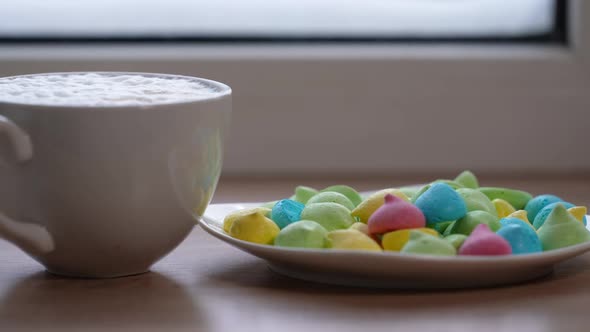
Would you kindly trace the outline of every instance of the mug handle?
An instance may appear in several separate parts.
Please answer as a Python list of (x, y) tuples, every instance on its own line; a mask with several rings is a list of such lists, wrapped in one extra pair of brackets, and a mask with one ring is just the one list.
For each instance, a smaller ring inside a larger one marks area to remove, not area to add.
[[(53, 251), (54, 247), (53, 239), (45, 227), (35, 224), (23, 222), (18, 222), (13, 220), (0, 211), (0, 236), (16, 245), (29, 254), (34, 256), (47, 253)], [(21, 163), (30, 160), (33, 156), (33, 146), (30, 138), (28, 134), (13, 122), (0, 114), (0, 134), (5, 134), (9, 139), (15, 151), (17, 161)]]

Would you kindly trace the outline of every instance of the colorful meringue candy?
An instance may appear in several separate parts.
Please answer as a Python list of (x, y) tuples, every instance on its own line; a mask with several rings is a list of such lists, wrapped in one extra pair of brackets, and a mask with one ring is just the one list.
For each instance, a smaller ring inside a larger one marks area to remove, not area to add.
[(561, 198), (557, 196), (549, 194), (544, 194), (535, 197), (530, 200), (526, 205), (524, 209), (527, 213), (529, 220), (534, 220), (540, 210), (541, 211), (545, 207), (550, 204), (564, 201)]
[(380, 207), (384, 204), (384, 199), (387, 194), (390, 194), (398, 197), (406, 201), (409, 201), (409, 198), (402, 192), (398, 189), (390, 188), (381, 190), (371, 195), (359, 204), (356, 208), (352, 210), (351, 215), (354, 217), (358, 218), (358, 220), (364, 223), (368, 222), (370, 216)]
[(412, 186), (400, 187), (398, 190), (402, 193), (407, 197), (410, 198), (414, 196), (417, 192), (421, 190), (422, 186), (414, 186), (416, 185)]
[[(442, 227), (445, 229), (441, 233), (443, 237), (446, 237), (452, 234), (453, 226), (455, 225), (456, 221), (457, 220), (449, 222), (444, 223), (440, 223), (434, 224), (435, 225), (441, 224), (446, 225), (444, 224), (448, 225), (446, 227)], [(430, 227), (432, 226), (432, 223), (431, 225), (427, 225)]]
[(345, 207), (350, 210), (353, 210), (355, 207), (353, 203), (351, 202), (349, 198), (338, 192), (325, 191), (317, 194), (310, 198), (307, 202), (307, 204), (321, 203), (330, 202), (339, 204)]
[(426, 233), (422, 231), (412, 230), (410, 233), (410, 237), (408, 241), (401, 250), (402, 253), (421, 254), (431, 255), (450, 256), (456, 255), (456, 249), (451, 243), (441, 238)]
[(457, 176), (454, 180), (456, 182), (462, 185), (466, 188), (476, 189), (479, 188), (479, 183), (477, 178), (471, 171), (467, 170), (465, 170)]
[(431, 224), (427, 224), (427, 227), (436, 230), (439, 234), (444, 235), (446, 231), (448, 234), (446, 235), (450, 234), (450, 229), (448, 233), (447, 230), (448, 229), (453, 225), (455, 221), (449, 221), (447, 222), (442, 222)]
[(512, 249), (508, 241), (499, 235), (491, 231), (488, 225), (484, 224), (479, 224), (468, 237), (467, 237), (459, 250), (459, 255), (511, 255)]
[(499, 221), (502, 227), (515, 224), (517, 225), (526, 226), (530, 228), (535, 231), (536, 231), (534, 227), (527, 221), (523, 220), (519, 218), (509, 216), (501, 219)]
[(256, 207), (254, 208), (245, 209), (241, 210), (238, 210), (227, 215), (224, 219), (223, 225), (223, 229), (226, 233), (230, 233), (230, 228), (237, 219), (242, 217), (253, 213), (258, 212), (265, 216), (270, 217), (271, 209), (264, 207)]
[(461, 234), (452, 234), (450, 235), (445, 237), (444, 239), (453, 245), (453, 247), (455, 247), (458, 251), (468, 236)]
[(557, 203), (548, 216), (544, 224), (539, 228), (537, 232), (544, 250), (550, 250), (557, 249), (590, 241), (590, 233), (585, 226), (573, 217), (566, 209), (562, 203)]
[(288, 247), (382, 250), (432, 254), (450, 254), (449, 250), (432, 239), (445, 241), (462, 255), (478, 255), (523, 254), (555, 249), (590, 241), (590, 232), (585, 228), (587, 208), (580, 206), (574, 206), (553, 195), (542, 195), (532, 198), (528, 193), (513, 189), (481, 187), (472, 172), (465, 171), (453, 180), (438, 180), (420, 188), (385, 189), (375, 193), (363, 201), (353, 188), (343, 185), (332, 186), (319, 191), (313, 188), (301, 186), (297, 187), (292, 198), (268, 203), (263, 207), (243, 210), (232, 213), (224, 219), (223, 228), (230, 236), (250, 242)]
[(507, 216), (509, 218), (516, 218), (521, 220), (524, 221), (532, 226), (532, 224), (528, 218), (528, 214), (526, 210), (518, 210), (514, 212)]
[(520, 219), (512, 218), (514, 222), (510, 223), (504, 223), (501, 229), (497, 231), (497, 234), (504, 238), (510, 244), (513, 254), (524, 254), (542, 252), (542, 246), (539, 237), (534, 229), (529, 225)]
[(587, 212), (588, 212), (586, 207), (584, 206), (576, 206), (568, 209), (568, 212), (573, 215), (576, 219), (586, 225), (585, 223)]
[(532, 195), (526, 192), (519, 190), (506, 188), (490, 187), (481, 187), (477, 189), (485, 194), (491, 201), (498, 198), (504, 200), (508, 202), (516, 209), (524, 209), (527, 203), (532, 199)]
[(327, 244), (327, 235), (328, 233), (326, 229), (316, 222), (308, 220), (301, 220), (288, 225), (280, 231), (274, 240), (274, 245), (282, 247), (311, 248), (324, 248)]
[(431, 185), (432, 184), (428, 184), (423, 186), (414, 193), (410, 198), (410, 202), (414, 204), (415, 204), (418, 198), (423, 194), (430, 189)]
[(335, 249), (362, 250), (377, 251), (381, 251), (381, 248), (378, 243), (363, 233), (353, 229), (348, 229), (344, 230), (338, 230), (332, 231), (327, 234), (328, 242), (328, 248)]
[(542, 227), (546, 220), (549, 215), (558, 204), (562, 205), (567, 209), (569, 209), (575, 207), (572, 203), (561, 201), (562, 202), (557, 202), (549, 204), (539, 211), (535, 217), (533, 221), (533, 225), (537, 230), (541, 227)]
[[(276, 201), (272, 201), (264, 203), (259, 207), (265, 208), (271, 210), (278, 201), (278, 200)], [(270, 215), (271, 214), (267, 215), (270, 216)]]
[(465, 203), (468, 212), (471, 211), (484, 211), (489, 213), (497, 217), (497, 212), (495, 207), (491, 200), (487, 196), (481, 192), (475, 189), (465, 188), (460, 188), (455, 190), (463, 199)]
[(313, 188), (305, 186), (297, 186), (295, 190), (295, 193), (293, 199), (303, 204), (306, 204), (310, 198), (314, 196), (319, 193), (319, 191)]
[(432, 186), (432, 184), (443, 183), (448, 185), (454, 189), (464, 188), (464, 186), (460, 183), (457, 182), (453, 180), (442, 179), (438, 179), (430, 183)]
[(348, 229), (356, 230), (366, 235), (369, 235), (369, 232), (368, 225), (364, 223), (360, 222), (356, 222), (352, 224)]
[(353, 204), (355, 207), (359, 205), (362, 201), (362, 198), (358, 192), (353, 188), (349, 186), (345, 185), (334, 185), (323, 189), (319, 192), (336, 192), (342, 194), (348, 198)]
[(502, 199), (497, 198), (497, 199), (492, 200), (492, 204), (494, 205), (496, 212), (499, 218), (503, 218), (508, 216), (513, 213), (517, 210), (508, 202)]
[(337, 203), (328, 202), (324, 203), (307, 204), (301, 213), (301, 220), (311, 220), (316, 222), (323, 226), (326, 230), (331, 231), (341, 229), (345, 229), (351, 226), (355, 222), (354, 218), (350, 215), (350, 210)]
[(434, 183), (421, 195), (416, 199), (415, 204), (422, 212), (424, 215), (428, 224), (451, 221), (461, 218), (467, 213), (467, 208), (463, 199), (452, 187), (444, 183)]
[(384, 204), (380, 207), (372, 214), (367, 223), (370, 234), (381, 234), (402, 229), (415, 228), (420, 228), (425, 227), (425, 218), (421, 211), (415, 206), (394, 195), (386, 194), (384, 198)]
[(273, 207), (271, 213), (271, 218), (281, 229), (285, 227), (291, 223), (301, 220), (301, 214), (305, 206), (305, 205), (301, 203), (294, 200), (288, 199), (284, 199), (277, 202)]
[(250, 212), (252, 213), (242, 215), (236, 218), (229, 229), (229, 235), (235, 238), (246, 241), (261, 244), (272, 244), (279, 231), (279, 227), (270, 219), (266, 217), (260, 212)]
[(384, 250), (391, 251), (400, 251), (409, 240), (411, 231), (419, 231), (434, 236), (439, 237), (439, 233), (435, 230), (430, 228), (414, 228), (412, 229), (403, 229), (387, 233), (382, 236), (381, 240), (381, 244)]
[(450, 227), (449, 234), (457, 234), (470, 235), (476, 227), (480, 224), (487, 224), (492, 231), (496, 231), (500, 229), (501, 225), (497, 217), (485, 211), (469, 211), (464, 217), (459, 219), (453, 223)]

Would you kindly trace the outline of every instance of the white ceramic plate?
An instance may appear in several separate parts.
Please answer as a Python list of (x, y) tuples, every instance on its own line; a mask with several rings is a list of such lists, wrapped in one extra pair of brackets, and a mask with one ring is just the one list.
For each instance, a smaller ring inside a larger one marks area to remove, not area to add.
[(369, 252), (342, 250), (321, 250), (274, 247), (269, 245), (260, 245), (236, 239), (226, 235), (222, 228), (224, 216), (236, 210), (259, 206), (261, 203), (236, 203), (232, 204), (214, 204), (209, 206), (199, 223), (204, 230), (221, 240), (233, 246), (267, 261), (270, 268), (277, 273), (304, 280), (340, 285), (387, 288), (460, 288), (490, 286), (527, 281), (549, 274), (552, 270), (554, 265), (590, 250), (590, 243), (583, 244), (536, 254), (489, 257), (468, 257), (464, 256), (444, 257), (402, 254), (391, 252)]

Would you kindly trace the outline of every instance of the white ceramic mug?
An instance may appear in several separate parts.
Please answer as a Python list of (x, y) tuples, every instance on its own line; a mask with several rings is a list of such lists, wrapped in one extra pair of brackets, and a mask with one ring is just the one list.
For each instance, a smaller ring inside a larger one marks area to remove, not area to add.
[[(231, 114), (231, 88), (215, 81), (198, 79), (216, 89), (216, 93), (201, 99), (175, 103), (133, 106), (52, 106), (42, 103), (34, 104), (0, 102), (0, 235), (18, 246), (54, 274), (83, 277), (114, 277), (146, 272), (152, 264), (175, 248), (188, 234), (210, 201), (220, 175), (223, 150), (223, 139)], [(141, 74), (167, 77), (171, 75)]]

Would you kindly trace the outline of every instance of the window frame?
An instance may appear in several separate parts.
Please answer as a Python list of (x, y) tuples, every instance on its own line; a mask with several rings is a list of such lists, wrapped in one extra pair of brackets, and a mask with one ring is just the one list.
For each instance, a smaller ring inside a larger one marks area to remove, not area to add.
[(590, 170), (590, 158), (583, 152), (584, 128), (590, 125), (588, 109), (590, 105), (590, 3), (580, 0), (570, 0), (568, 30), (570, 45), (436, 43), (426, 44), (243, 44), (144, 43), (140, 44), (0, 44), (0, 77), (38, 72), (102, 70), (176, 73), (210, 78), (228, 83), (234, 90), (234, 112), (230, 138), (227, 145), (224, 172), (232, 175), (339, 174), (362, 173), (381, 174), (426, 172), (452, 172), (465, 168), (488, 172), (540, 172), (584, 172)]
[[(118, 43), (164, 42), (233, 43), (267, 43), (271, 42), (296, 43), (356, 43), (360, 42), (379, 43), (427, 43), (431, 42), (460, 43), (528, 43), (551, 42), (560, 43), (567, 42), (567, 33), (563, 23), (569, 0), (542, 0), (546, 5), (554, 3), (553, 17), (554, 29), (549, 31), (521, 31), (520, 35), (515, 31), (494, 32), (490, 31), (477, 34), (456, 31), (454, 36), (450, 32), (439, 34), (421, 33), (413, 29), (395, 32), (391, 35), (377, 31), (357, 34), (343, 31), (323, 32), (309, 34), (304, 31), (298, 32), (276, 28), (283, 33), (270, 33), (254, 32), (247, 29), (222, 31), (202, 24), (201, 30), (182, 30), (183, 20), (174, 22), (179, 25), (177, 30), (161, 27), (161, 32), (156, 28), (141, 27), (149, 31), (144, 32), (140, 29), (127, 27), (117, 33), (100, 26), (95, 26), (95, 30), (86, 30), (82, 33), (72, 26), (68, 29), (63, 26), (59, 29), (50, 29), (43, 31), (43, 27), (32, 25), (34, 32), (23, 29), (21, 35), (14, 31), (10, 32), (10, 23), (6, 26), (9, 32), (0, 34), (0, 43), (7, 42), (21, 43), (42, 42), (90, 43), (95, 42)], [(448, 7), (455, 9), (456, 13), (465, 4), (454, 4)], [(428, 25), (424, 18), (417, 18), (416, 22), (422, 26)], [(63, 5), (52, 6), (54, 10), (63, 11)], [(64, 24), (72, 24), (67, 16), (62, 18)], [(122, 14), (128, 14), (129, 8), (121, 7)], [(70, 14), (81, 14), (78, 9), (72, 9)], [(25, 24), (32, 18), (17, 20)], [(497, 26), (510, 26), (510, 17), (506, 23)], [(90, 27), (96, 18), (89, 18)], [(316, 22), (322, 22), (322, 17), (316, 17)], [(117, 25), (121, 23), (116, 20), (110, 23)], [(193, 12), (187, 8), (183, 8), (184, 12)], [(208, 8), (214, 13), (219, 11), (212, 8)], [(202, 22), (194, 20), (191, 14), (191, 22)], [(109, 6), (100, 6), (107, 11)], [(467, 12), (462, 15), (476, 14)], [(290, 8), (281, 8), (281, 10), (290, 10)], [(523, 13), (517, 9), (514, 13)], [(73, 21), (78, 25), (83, 22)], [(309, 14), (313, 16), (313, 8)], [(142, 21), (149, 18), (143, 16)], [(407, 12), (398, 14), (404, 16)], [(98, 14), (105, 14), (98, 10)], [(127, 5), (136, 5), (131, 2)]]

